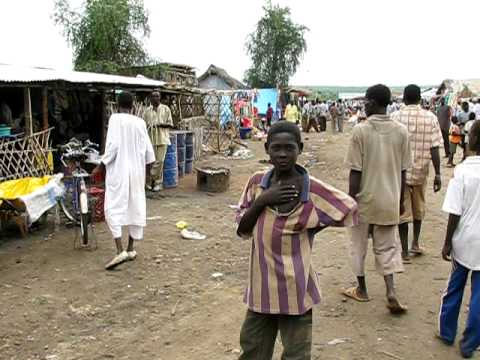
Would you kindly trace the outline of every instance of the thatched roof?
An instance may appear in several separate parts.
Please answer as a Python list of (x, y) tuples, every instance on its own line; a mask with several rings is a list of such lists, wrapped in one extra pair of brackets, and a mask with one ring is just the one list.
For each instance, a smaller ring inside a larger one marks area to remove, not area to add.
[(447, 92), (452, 92), (456, 94), (460, 98), (466, 98), (480, 96), (480, 79), (455, 80), (448, 79), (444, 80), (437, 91), (438, 95), (443, 94), (443, 95)]
[(290, 86), (292, 87), (287, 87), (283, 90), (287, 93), (297, 93), (301, 96), (310, 96), (314, 93), (309, 89), (300, 87), (294, 87)]
[(225, 70), (216, 66), (212, 64), (209, 67), (204, 74), (203, 74), (198, 78), (199, 82), (201, 82), (208, 78), (210, 76), (217, 76), (224, 80), (232, 89), (247, 89), (247, 88), (243, 83), (229, 75)]

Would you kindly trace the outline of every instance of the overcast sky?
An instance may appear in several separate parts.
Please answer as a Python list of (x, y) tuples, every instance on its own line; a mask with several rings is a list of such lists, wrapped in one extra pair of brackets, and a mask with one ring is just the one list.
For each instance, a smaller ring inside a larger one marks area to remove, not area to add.
[[(307, 34), (307, 52), (291, 83), (297, 85), (368, 85), (380, 82), (390, 85), (402, 85), (414, 82), (421, 84), (438, 84), (445, 78), (480, 78), (479, 64), (478, 27), (480, 11), (480, 0), (333, 0), (312, 1), (304, 0), (272, 0), (290, 7), (294, 21), (307, 26), (310, 30)], [(145, 45), (151, 55), (164, 61), (188, 64), (196, 67), (198, 76), (212, 63), (227, 70), (231, 75), (241, 80), (249, 64), (244, 45), (248, 34), (253, 31), (262, 13), (263, 0), (145, 0), (145, 6), (150, 13), (151, 35)], [(0, 62), (68, 69), (72, 69), (72, 54), (58, 28), (51, 19), (54, 0), (1, 0), (0, 23)], [(69, 0), (77, 7), (82, 0)]]

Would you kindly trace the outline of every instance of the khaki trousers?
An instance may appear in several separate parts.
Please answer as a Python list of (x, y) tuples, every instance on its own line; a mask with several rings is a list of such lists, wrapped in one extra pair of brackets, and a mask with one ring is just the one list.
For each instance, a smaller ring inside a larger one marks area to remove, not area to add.
[(367, 253), (369, 236), (371, 233), (373, 240), (373, 250), (375, 257), (376, 270), (380, 275), (385, 276), (404, 271), (401, 255), (401, 245), (397, 235), (398, 229), (397, 225), (390, 225), (386, 226), (378, 225), (361, 224), (351, 228), (351, 252), (352, 268), (355, 276), (360, 277), (365, 276), (365, 261)]
[(418, 185), (406, 185), (405, 189), (404, 198), (404, 205), (405, 209), (404, 213), (400, 217), (400, 222), (401, 224), (414, 222), (412, 221), (416, 220), (421, 221), (425, 218), (425, 209), (427, 181), (426, 180), (424, 184)]
[(151, 168), (150, 175), (151, 176), (147, 176), (147, 184), (153, 187), (154, 186), (163, 185), (163, 168), (168, 145), (153, 145), (156, 159)]

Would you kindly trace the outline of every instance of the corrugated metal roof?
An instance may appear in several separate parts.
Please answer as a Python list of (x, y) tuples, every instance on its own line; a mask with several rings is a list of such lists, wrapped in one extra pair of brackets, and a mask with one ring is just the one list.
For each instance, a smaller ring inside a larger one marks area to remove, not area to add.
[(0, 64), (0, 82), (13, 83), (31, 83), (57, 81), (63, 81), (73, 83), (78, 83), (91, 84), (95, 83), (100, 84), (123, 85), (149, 87), (160, 87), (166, 84), (165, 82), (142, 77), (132, 77), (85, 72), (69, 71), (65, 71), (42, 68), (23, 67), (21, 66)]

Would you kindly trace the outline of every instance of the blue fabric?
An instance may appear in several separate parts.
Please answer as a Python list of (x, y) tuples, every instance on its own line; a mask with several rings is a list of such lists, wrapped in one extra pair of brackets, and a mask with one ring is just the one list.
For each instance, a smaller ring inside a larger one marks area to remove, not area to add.
[(226, 95), (223, 95), (221, 99), (220, 110), (220, 123), (223, 128), (227, 124), (233, 120), (233, 116), (231, 104), (231, 100), (230, 96)]
[[(453, 344), (457, 333), (458, 320), (463, 298), (464, 291), (470, 270), (456, 262), (453, 262), (453, 267), (447, 289), (443, 296), (440, 314), (440, 336), (448, 343)], [(472, 271), (471, 282), (472, 284), (470, 306), (466, 327), (461, 344), (461, 349), (463, 354), (472, 354), (480, 345), (480, 271)]]
[(253, 102), (253, 106), (257, 107), (259, 115), (265, 115), (267, 111), (269, 102), (274, 110), (275, 110), (277, 106), (278, 90), (274, 88), (272, 89), (262, 89), (258, 90), (258, 93), (256, 97)]

